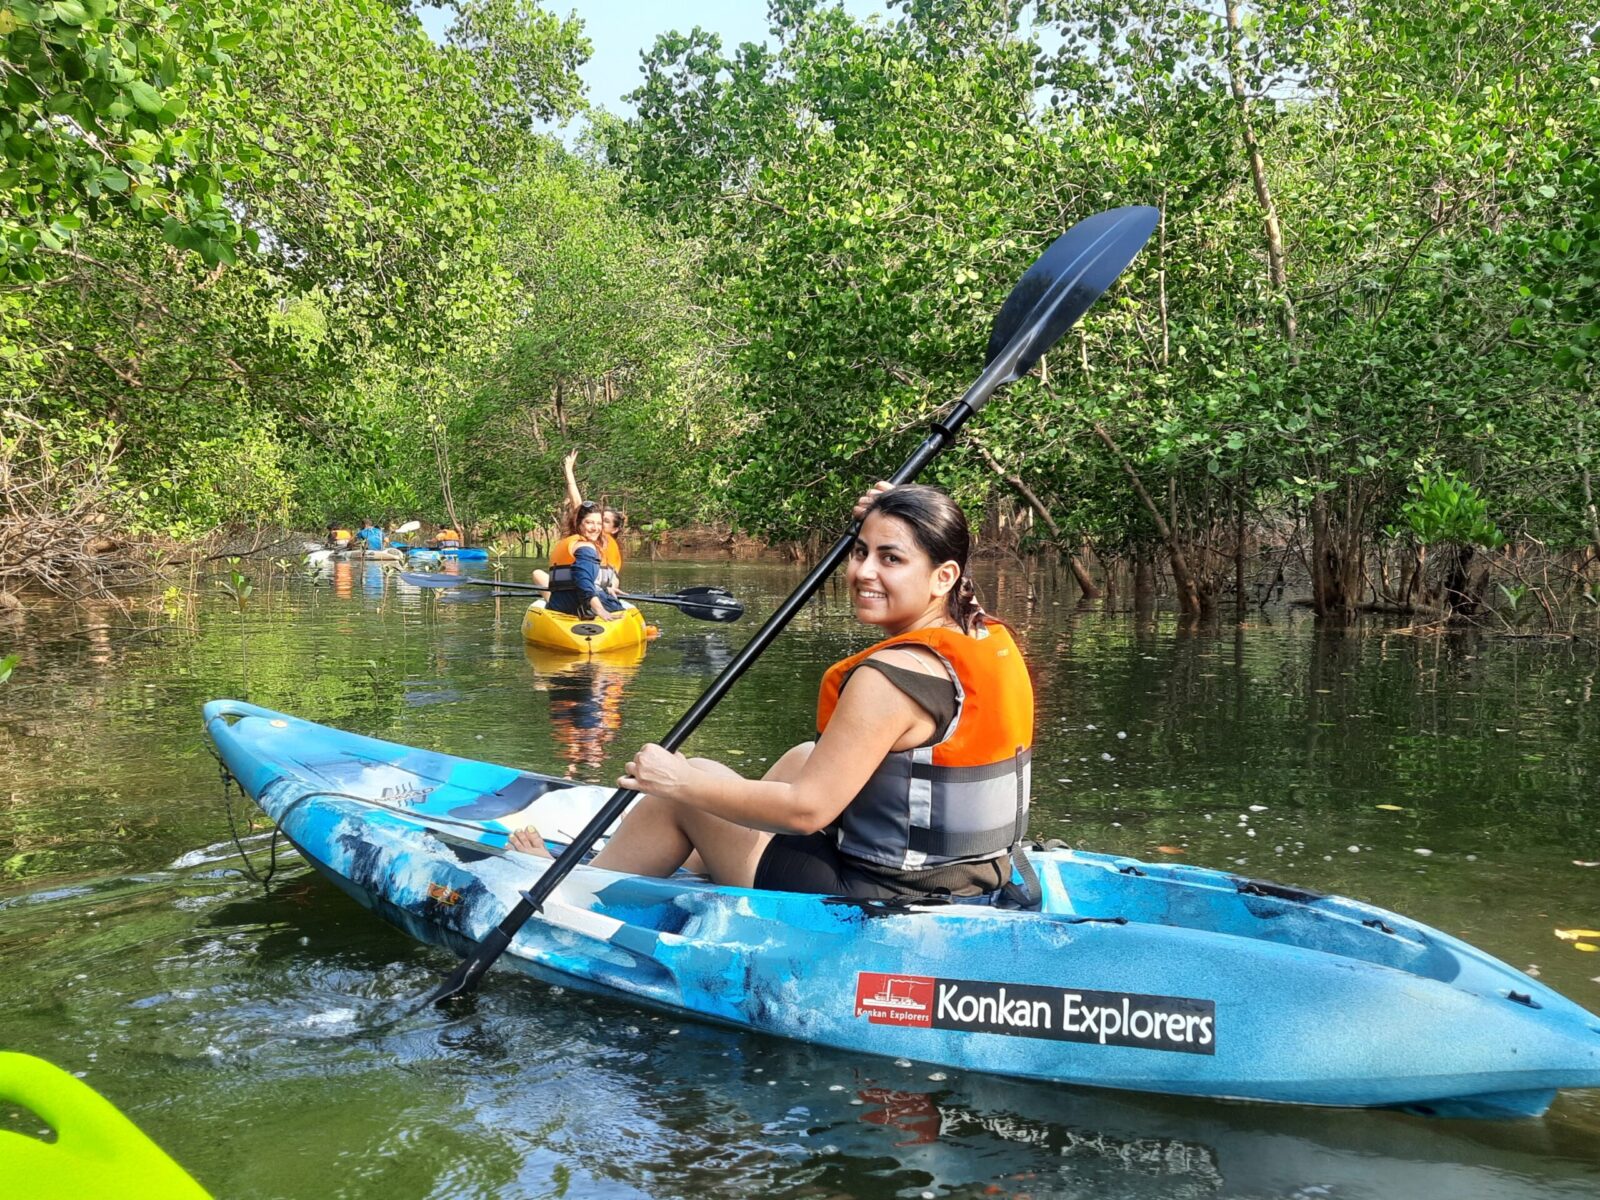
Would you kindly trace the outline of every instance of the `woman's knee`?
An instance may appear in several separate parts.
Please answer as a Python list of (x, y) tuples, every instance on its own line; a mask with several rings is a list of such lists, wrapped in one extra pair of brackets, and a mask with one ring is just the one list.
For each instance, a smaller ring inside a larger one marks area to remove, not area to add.
[(723, 763), (711, 759), (695, 757), (688, 760), (690, 765), (707, 773), (726, 776), (736, 776), (740, 773)]
[(804, 767), (816, 745), (815, 741), (807, 741), (793, 747), (784, 753), (765, 773), (763, 778), (770, 780), (793, 781)]

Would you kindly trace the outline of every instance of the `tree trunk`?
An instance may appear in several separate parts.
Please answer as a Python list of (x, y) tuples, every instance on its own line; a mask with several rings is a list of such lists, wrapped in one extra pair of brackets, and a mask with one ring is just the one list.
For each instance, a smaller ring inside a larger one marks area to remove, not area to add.
[(1235, 528), (1235, 555), (1236, 620), (1244, 622), (1247, 604), (1246, 589), (1246, 539), (1244, 478), (1242, 470), (1236, 501)]
[(1263, 213), (1268, 255), (1269, 277), (1273, 289), (1283, 306), (1284, 330), (1287, 341), (1294, 343), (1297, 331), (1296, 314), (1287, 289), (1286, 261), (1281, 226), (1267, 178), (1264, 162), (1251, 118), (1250, 101), (1243, 77), (1239, 45), (1240, 33), (1239, 0), (1227, 0), (1225, 18), (1228, 31), (1227, 68), (1230, 88), (1238, 110), (1242, 137), (1257, 198)]
[(1580, 416), (1578, 423), (1578, 447), (1579, 455), (1584, 464), (1581, 471), (1582, 492), (1589, 524), (1589, 530), (1596, 556), (1600, 559), (1600, 510), (1597, 510), (1587, 458), (1588, 451), (1584, 418)]
[(1154, 608), (1155, 600), (1155, 573), (1154, 564), (1147, 552), (1142, 549), (1134, 553), (1133, 599), (1135, 612), (1148, 612)]
[(1446, 609), (1451, 613), (1466, 616), (1473, 614), (1479, 606), (1481, 598), (1473, 584), (1473, 561), (1476, 550), (1470, 545), (1458, 546), (1443, 586), (1443, 596)]
[(448, 443), (442, 423), (435, 421), (430, 423), (432, 441), (441, 488), (441, 495), (448, 520), (452, 528), (465, 539), (465, 533), (458, 519), (454, 506)]
[(1103, 426), (1097, 423), (1094, 427), (1096, 433), (1116, 458), (1150, 516), (1167, 549), (1180, 609), (1185, 614), (1197, 615), (1202, 612), (1201, 596), (1186, 557), (1170, 526), (1153, 501), (1137, 473)]
[(1050, 531), (1052, 542), (1068, 560), (1074, 576), (1085, 599), (1096, 599), (1101, 594), (1083, 563), (1074, 555), (1063, 547), (1061, 530), (1046, 507), (1029, 486), (1016, 473), (1009, 473), (989, 450), (981, 444), (976, 444), (979, 453), (992, 472), (1013, 488), (1039, 517)]

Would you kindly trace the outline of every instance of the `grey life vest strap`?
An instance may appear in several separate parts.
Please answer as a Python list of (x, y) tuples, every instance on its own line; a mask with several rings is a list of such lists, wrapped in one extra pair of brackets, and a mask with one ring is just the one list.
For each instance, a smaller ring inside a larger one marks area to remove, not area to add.
[(1012, 876), (1001, 889), (1001, 896), (1008, 903), (1024, 910), (1037, 911), (1042, 907), (1042, 889), (1035, 869), (1028, 858), (1023, 845), (1028, 816), (1028, 787), (1031, 753), (1019, 747), (1016, 753), (1017, 809), (1010, 852)]
[(914, 827), (909, 830), (909, 848), (937, 859), (971, 859), (994, 854), (1014, 844), (1014, 824), (1009, 822), (1004, 826), (983, 831), (951, 832)]

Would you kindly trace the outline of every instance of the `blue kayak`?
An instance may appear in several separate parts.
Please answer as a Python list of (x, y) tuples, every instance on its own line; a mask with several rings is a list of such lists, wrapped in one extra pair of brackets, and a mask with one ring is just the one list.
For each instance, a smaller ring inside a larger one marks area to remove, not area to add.
[(436, 562), (443, 558), (451, 558), (460, 561), (487, 561), (489, 556), (488, 551), (482, 548), (450, 548), (435, 550), (422, 547), (410, 547), (400, 543), (394, 543), (391, 548), (407, 552), (410, 560), (414, 562)]
[[(501, 961), (537, 978), (682, 1012), (701, 1019), (844, 1049), (1011, 1076), (1153, 1092), (1333, 1106), (1398, 1107), (1445, 1116), (1521, 1116), (1541, 1114), (1560, 1088), (1600, 1087), (1600, 1019), (1527, 975), (1444, 933), (1369, 905), (1207, 869), (1068, 850), (1033, 853), (1044, 894), (1041, 912), (955, 902), (906, 905), (724, 887), (684, 873), (662, 880), (579, 866), (520, 932)], [(234, 700), (205, 705), (205, 726), (229, 771), (313, 865), (353, 897), (415, 937), (463, 955), (498, 924), (548, 861), (506, 850), (509, 817), (531, 818), (555, 848), (576, 834), (610, 791), (350, 734)]]

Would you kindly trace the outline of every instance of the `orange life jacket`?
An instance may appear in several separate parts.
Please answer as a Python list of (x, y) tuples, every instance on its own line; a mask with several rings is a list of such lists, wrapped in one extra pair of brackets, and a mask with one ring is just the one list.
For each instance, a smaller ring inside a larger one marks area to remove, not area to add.
[[(573, 534), (555, 543), (551, 552), (550, 586), (554, 590), (571, 591), (576, 589), (576, 579), (573, 569), (579, 547), (586, 546), (599, 555), (600, 551), (580, 534)], [(602, 579), (600, 586), (605, 586)]]
[(614, 536), (606, 534), (600, 548), (602, 564), (615, 572), (620, 573), (623, 563), (619, 540)]
[(1032, 684), (1025, 663), (1008, 628), (992, 621), (981, 638), (948, 628), (922, 629), (891, 637), (830, 667), (823, 677), (818, 704), (818, 730), (825, 731), (850, 672), (879, 650), (896, 645), (924, 646), (939, 656), (956, 685), (956, 715), (937, 744), (890, 753), (838, 818), (834, 831), (840, 852), (867, 862), (904, 870), (999, 858), (1021, 839), (1027, 825), (1034, 712)]

